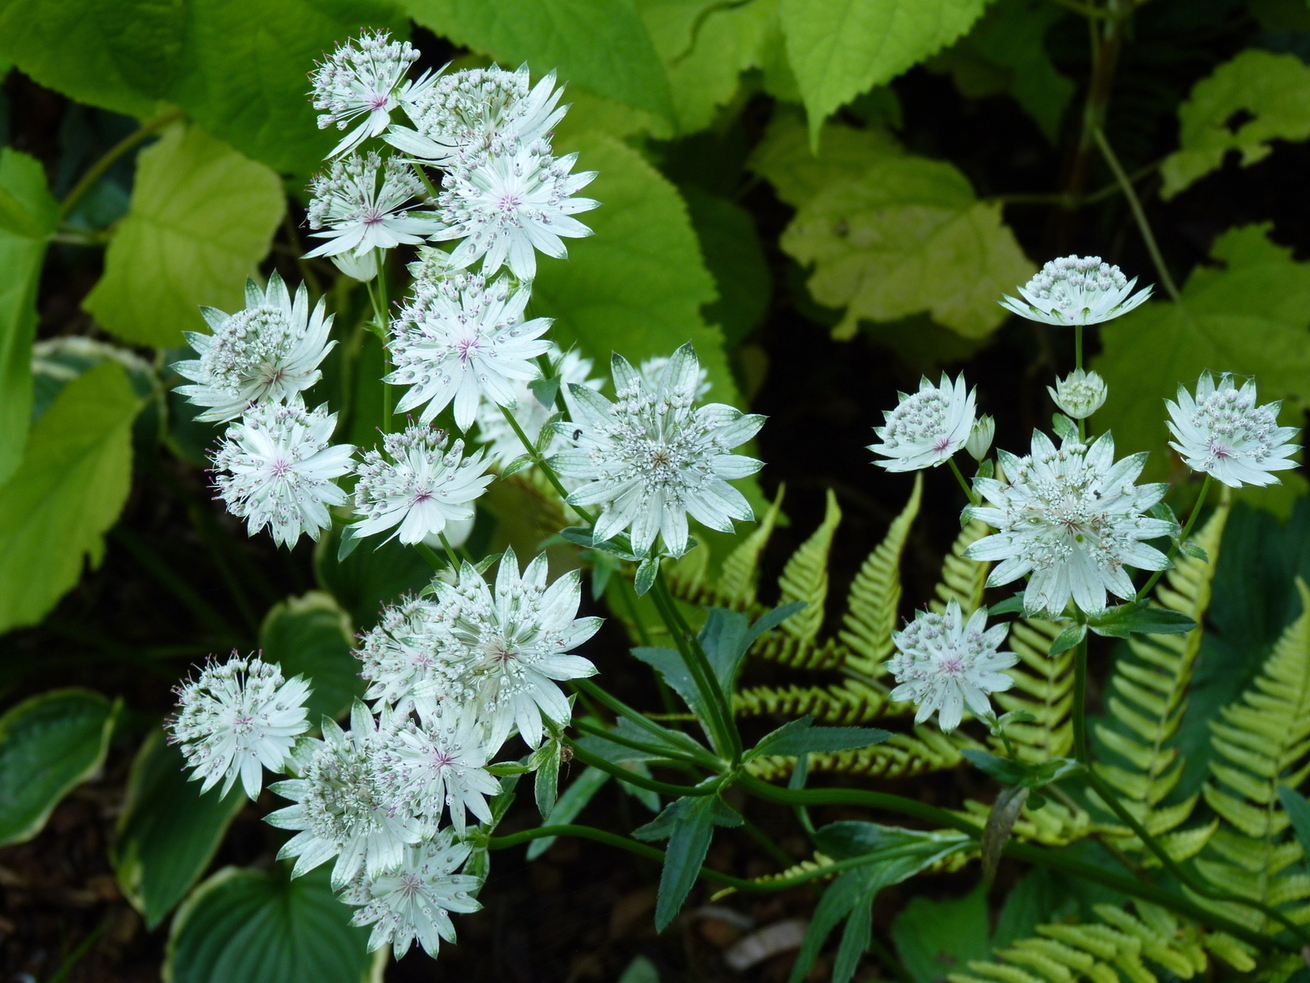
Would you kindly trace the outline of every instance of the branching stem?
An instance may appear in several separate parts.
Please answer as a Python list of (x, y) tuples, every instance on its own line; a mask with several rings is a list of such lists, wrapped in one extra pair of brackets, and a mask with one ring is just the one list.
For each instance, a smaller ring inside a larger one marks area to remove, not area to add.
[(1098, 124), (1093, 126), (1091, 132), (1103, 156), (1123, 191), (1158, 275), (1165, 290), (1173, 301), (1178, 301), (1181, 297), (1161, 254), (1143, 208), (1134, 188), (1108, 141), (1101, 126)]
[(564, 487), (558, 476), (536, 449), (534, 443), (530, 440), (513, 414), (506, 406), (499, 406), (502, 414), (516, 434), (531, 460), (543, 473), (564, 502), (571, 508), (589, 525), (594, 527), (596, 521), (594, 516), (584, 508), (567, 502), (569, 493)]
[(1201, 490), (1177, 542), (1171, 548), (1167, 555), (1168, 565), (1164, 568), (1154, 572), (1150, 578), (1136, 594), (1136, 601), (1148, 596), (1151, 590), (1171, 566), (1181, 547), (1187, 540), (1200, 514), (1212, 482), (1212, 475), (1206, 474)]

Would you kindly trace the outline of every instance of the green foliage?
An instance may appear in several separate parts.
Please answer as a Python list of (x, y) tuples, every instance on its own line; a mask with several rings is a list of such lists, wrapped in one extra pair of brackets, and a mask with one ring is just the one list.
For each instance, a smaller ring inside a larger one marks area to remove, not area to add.
[(120, 704), (88, 690), (72, 688), (51, 691), (24, 701), (0, 717), (0, 845), (24, 842), (37, 835), (66, 793), (96, 773), (103, 764)]
[(702, 314), (708, 323), (720, 325), (723, 330), (725, 345), (731, 350), (741, 343), (762, 321), (768, 308), (772, 286), (769, 268), (751, 214), (735, 203), (692, 186), (681, 189), (708, 268), (713, 275), (719, 296), (718, 300), (702, 307)]
[(280, 181), (268, 167), (247, 158), (194, 126), (169, 130), (156, 144), (140, 153), (130, 212), (120, 224), (106, 254), (106, 272), (85, 300), (85, 307), (106, 329), (127, 342), (164, 348), (181, 345), (183, 331), (204, 329), (197, 307), (202, 304), (230, 311), (242, 307), (244, 282), (268, 251), (274, 229), (282, 218), (284, 202)]
[(364, 696), (364, 682), (359, 675), (359, 664), (352, 652), (354, 638), (349, 617), (328, 593), (313, 591), (299, 597), (291, 597), (275, 606), (268, 612), (260, 632), (260, 646), (266, 661), (280, 664), (284, 677), (303, 675), (311, 681), (312, 692), (306, 703), (311, 721), (318, 721), (324, 714), (341, 720), (348, 712), (355, 698)]
[(880, 125), (857, 128), (833, 122), (823, 125), (821, 153), (815, 153), (808, 143), (804, 121), (791, 107), (780, 106), (775, 112), (763, 137), (752, 153), (749, 163), (752, 170), (768, 179), (783, 202), (797, 208), (816, 196), (831, 183), (857, 178), (874, 160), (902, 154), (905, 150), (888, 129)]
[(806, 716), (783, 725), (761, 739), (755, 747), (747, 752), (745, 761), (763, 755), (795, 758), (807, 754), (827, 754), (868, 747), (887, 740), (891, 736), (887, 731), (868, 728), (846, 727), (813, 727), (813, 717)]
[[(1035, 763), (1067, 755), (1072, 747), (1072, 725), (1071, 721), (1074, 651), (1068, 650), (1055, 656), (1048, 655), (1060, 629), (1055, 624), (1038, 620), (1018, 619), (1012, 622), (1007, 647), (1020, 657), (1020, 662), (1006, 672), (1016, 681), (1011, 689), (993, 694), (993, 699), (1006, 712), (1021, 712), (1031, 715), (1032, 721), (1007, 723), (1006, 733), (1015, 745), (1018, 759)], [(999, 738), (992, 738), (993, 750), (999, 750), (1004, 747)]]
[(391, 604), (404, 593), (416, 593), (430, 582), (433, 568), (416, 551), (405, 548), (394, 539), (378, 544), (370, 541), (362, 544), (342, 560), (337, 559), (340, 533), (339, 528), (323, 536), (315, 551), (315, 570), (319, 583), (349, 615), (358, 632), (366, 631), (378, 622), (383, 604)]
[(696, 880), (707, 853), (715, 826), (735, 827), (741, 824), (743, 818), (716, 794), (684, 797), (671, 803), (655, 820), (632, 833), (640, 839), (653, 840), (668, 838), (669, 842), (661, 872), (655, 917), (656, 931), (663, 931), (678, 913)]
[(239, 781), (224, 798), (219, 786), (202, 795), (200, 782), (191, 782), (181, 750), (166, 743), (161, 728), (154, 728), (140, 747), (130, 773), (111, 858), (124, 895), (142, 915), (150, 929), (158, 925), (190, 889), (211, 862), (227, 830), (246, 800)]
[(601, 96), (667, 117), (673, 114), (667, 79), (653, 44), (632, 0), (513, 0), (490, 4), (475, 0), (406, 0), (406, 8), (417, 22), (454, 41), (515, 68), (524, 61), (533, 67), (554, 65), (561, 80)]
[[(1299, 141), (1310, 137), (1310, 68), (1295, 54), (1277, 54), (1257, 48), (1244, 50), (1193, 87), (1189, 100), (1179, 108), (1180, 129), (1180, 149), (1167, 157), (1160, 168), (1164, 181), (1162, 196), (1168, 199), (1221, 166), (1228, 151), (1240, 150), (1242, 166), (1248, 166), (1266, 157), (1272, 151), (1271, 140)], [(1243, 115), (1250, 117), (1238, 125)]]
[(28, 450), (19, 469), (0, 490), (0, 630), (37, 623), (81, 575), (84, 558), (97, 565), (104, 555), (103, 533), (115, 522), (128, 494), (131, 469), (130, 427), (140, 405), (120, 365), (108, 362), (90, 370), (68, 384), (32, 430)]
[(915, 983), (941, 983), (950, 970), (968, 960), (985, 959), (990, 955), (986, 882), (982, 882), (962, 898), (936, 901), (920, 896), (913, 898), (897, 916), (890, 929), (890, 934), (904, 967)]
[(1189, 277), (1179, 302), (1148, 302), (1127, 315), (1100, 326), (1103, 350), (1093, 364), (1115, 395), (1097, 414), (1097, 426), (1114, 431), (1117, 453), (1153, 450), (1143, 478), (1160, 478), (1167, 472), (1166, 436), (1162, 399), (1175, 397), (1178, 384), (1193, 388), (1201, 372), (1222, 365), (1225, 371), (1256, 376), (1262, 393), (1310, 399), (1310, 345), (1306, 345), (1306, 329), (1310, 321), (1310, 264), (1294, 263), (1290, 252), (1266, 239), (1267, 226), (1242, 226), (1221, 234), (1210, 251), (1218, 266), (1197, 268)]
[(19, 465), (27, 439), (32, 403), (31, 351), (36, 318), (35, 299), (48, 236), (55, 229), (57, 204), (49, 195), (41, 165), (32, 157), (7, 148), (0, 152), (0, 483), (4, 482)]
[[(910, 733), (893, 733), (882, 742), (869, 747), (831, 753), (811, 753), (808, 759), (809, 772), (831, 772), (874, 777), (901, 778), (956, 768), (964, 762), (962, 750), (977, 749), (981, 746), (960, 729), (947, 735), (931, 725), (915, 725)], [(767, 781), (792, 774), (797, 758), (782, 756), (763, 756), (751, 760), (746, 767), (750, 773)], [(882, 704), (874, 700), (875, 713), (865, 713), (862, 706), (853, 719), (872, 719), (878, 716), (876, 711)], [(790, 711), (780, 709), (772, 712), (785, 713)]]
[[(794, 644), (797, 653), (812, 646), (823, 624), (828, 588), (827, 566), (832, 540), (841, 519), (841, 512), (834, 493), (830, 488), (826, 494), (824, 519), (815, 531), (789, 558), (780, 577), (781, 603), (806, 603), (806, 609), (783, 624), (782, 631)], [(783, 656), (782, 660), (797, 664)]]
[(291, 980), (314, 980), (320, 983), (371, 983), (380, 979), (385, 956), (375, 959), (366, 952), (368, 929), (349, 926), (350, 909), (336, 900), (329, 886), (328, 868), (322, 867), (294, 880), (289, 879), (290, 864), (279, 864), (272, 872), (226, 867), (205, 881), (188, 898), (172, 921), (162, 976), (169, 983), (286, 983)]
[(985, 0), (781, 0), (780, 10), (787, 53), (808, 113), (811, 142), (817, 141), (821, 123), (839, 107), (874, 86), (885, 83), (965, 33), (984, 11)]
[(974, 519), (965, 525), (954, 542), (950, 553), (945, 557), (941, 578), (934, 591), (935, 597), (930, 602), (930, 609), (939, 614), (944, 613), (950, 601), (955, 600), (960, 606), (963, 614), (967, 617), (981, 606), (986, 583), (991, 567), (990, 563), (971, 560), (964, 557), (964, 551), (973, 543), (987, 535), (990, 531), (985, 522)]

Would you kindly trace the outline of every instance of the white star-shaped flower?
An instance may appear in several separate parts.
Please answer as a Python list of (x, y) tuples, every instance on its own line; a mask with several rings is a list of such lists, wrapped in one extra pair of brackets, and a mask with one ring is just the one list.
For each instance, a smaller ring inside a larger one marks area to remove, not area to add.
[(1000, 304), (1009, 311), (1031, 320), (1059, 326), (1088, 325), (1106, 321), (1132, 310), (1149, 298), (1153, 287), (1148, 286), (1132, 295), (1137, 278), (1128, 281), (1118, 266), (1103, 262), (1100, 257), (1080, 257), (1071, 255), (1050, 261), (1024, 286), (1018, 288), (1023, 301), (1006, 295)]
[(327, 240), (304, 255), (308, 257), (348, 254), (357, 259), (376, 249), (389, 249), (401, 244), (416, 245), (443, 229), (443, 225), (433, 212), (407, 210), (404, 206), (426, 193), (410, 166), (395, 158), (384, 160), (371, 151), (366, 157), (355, 154), (333, 162), (327, 174), (316, 175), (310, 186), (312, 197), (307, 213), (308, 224), (316, 231), (311, 235)]
[(909, 395), (901, 393), (897, 407), (885, 415), (885, 425), (874, 429), (881, 442), (867, 448), (890, 459), (874, 462), (890, 472), (914, 471), (937, 466), (947, 461), (968, 442), (975, 422), (975, 392), (966, 388), (962, 374), (953, 384), (944, 373), (939, 385), (935, 386), (923, 377), (918, 391)]
[(1168, 427), (1175, 440), (1169, 442), (1193, 470), (1203, 472), (1232, 487), (1247, 485), (1263, 486), (1279, 482), (1272, 471), (1293, 469), (1299, 465), (1290, 457), (1300, 446), (1288, 442), (1300, 432), (1294, 427), (1278, 427), (1277, 420), (1279, 401), (1256, 407), (1256, 383), (1249, 379), (1239, 389), (1229, 374), (1220, 375), (1217, 380), (1207, 372), (1199, 378), (1195, 398), (1180, 384), (1176, 402), (1166, 401), (1170, 417)]

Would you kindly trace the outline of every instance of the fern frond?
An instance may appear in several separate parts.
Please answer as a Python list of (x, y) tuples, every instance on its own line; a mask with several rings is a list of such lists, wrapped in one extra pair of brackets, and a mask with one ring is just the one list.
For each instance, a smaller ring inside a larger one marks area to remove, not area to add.
[[(1070, 650), (1053, 658), (1048, 653), (1061, 628), (1046, 621), (1024, 619), (1013, 621), (1007, 646), (1020, 657), (1020, 663), (1007, 671), (1016, 683), (1010, 690), (994, 693), (993, 697), (1004, 711), (1024, 711), (1036, 718), (1030, 723), (1013, 723), (1006, 726), (1006, 733), (1016, 746), (1016, 754), (1022, 761), (1039, 762), (1067, 755), (1072, 746), (1072, 726), (1071, 719), (1074, 651)], [(994, 748), (1003, 749), (1000, 739), (993, 737)]]
[(808, 606), (783, 623), (780, 628), (780, 633), (789, 637), (801, 646), (805, 646), (816, 638), (823, 624), (828, 587), (828, 575), (827, 564), (832, 541), (841, 519), (841, 512), (834, 493), (830, 488), (826, 495), (825, 515), (822, 523), (789, 559), (779, 580), (781, 605), (800, 601)]
[[(1012, 830), (1012, 835), (1019, 840), (1055, 846), (1064, 846), (1102, 831), (1104, 827), (1093, 820), (1089, 813), (1080, 808), (1073, 808), (1049, 799), (1041, 808), (1035, 810), (1025, 806)], [(971, 799), (965, 801), (961, 814), (981, 825), (985, 823), (992, 810), (992, 805)]]
[[(1096, 732), (1104, 745), (1127, 762), (1127, 767), (1097, 762), (1095, 769), (1121, 796), (1120, 801), (1156, 837), (1170, 832), (1190, 818), (1197, 796), (1163, 809), (1159, 804), (1175, 789), (1182, 775), (1183, 763), (1176, 748), (1168, 745), (1181, 724), (1186, 708), (1186, 696), (1203, 636), (1202, 622), (1210, 601), (1212, 583), (1232, 498), (1226, 487), (1219, 504), (1195, 540), (1209, 555), (1209, 561), (1184, 556), (1155, 591), (1159, 605), (1186, 615), (1198, 624), (1189, 634), (1134, 636), (1129, 641), (1130, 654), (1119, 659), (1109, 680), (1106, 704), (1111, 716), (1121, 724), (1120, 729), (1097, 723)], [(1177, 861), (1189, 858), (1201, 851), (1214, 828), (1210, 825), (1165, 838), (1166, 848)], [(1135, 853), (1144, 852), (1144, 844), (1124, 830), (1124, 839), (1117, 841), (1118, 848)]]
[(756, 529), (735, 548), (724, 561), (717, 582), (713, 584), (710, 603), (740, 611), (747, 611), (755, 604), (758, 582), (760, 557), (775, 528), (785, 492), (785, 485), (780, 485), (776, 496)]
[[(739, 716), (774, 714), (796, 717), (812, 714), (822, 723), (853, 724), (868, 722), (885, 715), (883, 711), (889, 705), (887, 688), (878, 683), (870, 683), (854, 679), (847, 679), (839, 683), (827, 686), (752, 687), (733, 694), (734, 712)], [(906, 704), (889, 704), (897, 709)]]
[[(809, 768), (811, 772), (823, 771), (889, 777), (904, 777), (955, 768), (964, 760), (960, 750), (982, 746), (958, 730), (946, 735), (936, 728), (916, 726), (913, 734), (896, 733), (882, 743), (865, 748), (832, 753), (818, 753), (809, 755)], [(751, 774), (766, 780), (789, 776), (794, 769), (796, 757), (766, 756), (751, 760), (746, 767)]]
[[(1310, 588), (1299, 577), (1296, 582), (1303, 606), (1302, 614), (1285, 630), (1255, 681), (1238, 700), (1221, 710), (1221, 720), (1210, 722), (1215, 756), (1211, 763), (1212, 779), (1201, 789), (1207, 802), (1221, 819), (1221, 826), (1210, 841), (1207, 855), (1195, 859), (1196, 868), (1206, 879), (1232, 893), (1275, 906), (1296, 904), (1284, 911), (1295, 923), (1310, 921), (1310, 878), (1302, 870), (1302, 849), (1288, 831), (1290, 821), (1276, 794), (1280, 784), (1296, 788), (1310, 769), (1306, 761), (1310, 748)], [(1199, 902), (1223, 911), (1231, 918), (1261, 931), (1277, 931), (1277, 927), (1260, 913), (1242, 905), (1217, 903), (1197, 898)]]
[(963, 558), (963, 553), (970, 545), (988, 534), (990, 530), (985, 522), (975, 519), (964, 526), (944, 561), (941, 580), (935, 588), (935, 599), (930, 602), (929, 607), (934, 612), (940, 614), (945, 612), (948, 602), (953, 599), (957, 601), (966, 617), (982, 605), (984, 587), (992, 564)]
[(849, 650), (845, 665), (869, 677), (876, 678), (886, 673), (883, 662), (895, 650), (891, 636), (896, 624), (902, 592), (899, 574), (899, 566), (911, 526), (919, 511), (922, 495), (923, 479), (920, 471), (916, 476), (913, 490), (907, 505), (892, 523), (884, 539), (865, 560), (848, 593), (847, 607), (839, 637)]
[[(751, 878), (754, 883), (769, 883), (785, 880), (832, 866), (834, 862), (831, 858), (816, 850), (813, 855), (813, 860), (804, 860), (780, 872)], [(716, 892), (710, 897), (710, 902), (714, 903), (737, 892), (737, 887), (727, 887)], [(836, 875), (814, 877), (814, 882), (825, 881)]]

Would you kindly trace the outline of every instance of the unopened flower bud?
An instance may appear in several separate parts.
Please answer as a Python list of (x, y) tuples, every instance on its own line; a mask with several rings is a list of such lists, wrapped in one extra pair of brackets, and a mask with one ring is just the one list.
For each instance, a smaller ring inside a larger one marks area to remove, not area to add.
[(1075, 369), (1071, 374), (1063, 379), (1058, 380), (1055, 388), (1048, 387), (1048, 391), (1059, 409), (1073, 419), (1085, 419), (1090, 416), (1104, 404), (1108, 390), (1104, 381), (1096, 372), (1085, 372), (1081, 369)]
[(990, 415), (984, 414), (975, 421), (965, 445), (968, 453), (976, 460), (980, 462), (987, 456), (993, 441), (995, 429), (995, 420)]

